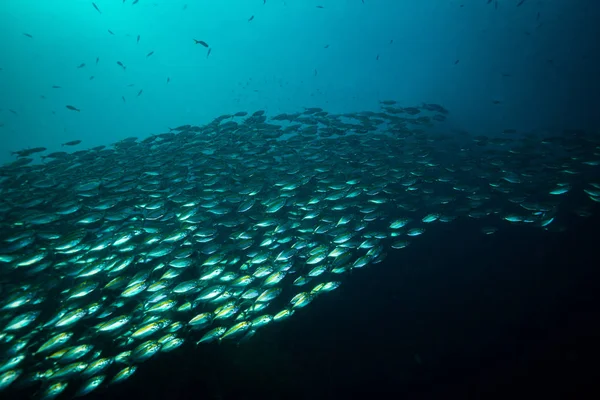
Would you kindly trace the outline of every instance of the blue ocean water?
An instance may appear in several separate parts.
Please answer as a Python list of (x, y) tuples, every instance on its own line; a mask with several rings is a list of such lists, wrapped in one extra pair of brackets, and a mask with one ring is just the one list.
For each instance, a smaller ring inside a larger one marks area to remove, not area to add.
[[(426, 102), (443, 104), (451, 113), (448, 128), (490, 135), (508, 128), (549, 131), (570, 127), (594, 129), (599, 124), (594, 105), (598, 98), (596, 38), (594, 20), (599, 15), (594, 1), (526, 1), (517, 8), (518, 1), (397, 1), (393, 0), (287, 1), (143, 1), (97, 1), (101, 14), (87, 1), (62, 1), (4, 0), (2, 4), (1, 104), (2, 161), (10, 160), (8, 152), (41, 145), (54, 152), (68, 140), (81, 139), (89, 147), (110, 143), (129, 136), (146, 136), (183, 123), (205, 123), (219, 115), (243, 110), (266, 109), (269, 113), (294, 112), (303, 107), (325, 107), (332, 113), (377, 109), (379, 100), (394, 99), (407, 106)], [(82, 110), (77, 114), (65, 108), (68, 103)], [(205, 41), (212, 51), (196, 43), (193, 39)], [(127, 69), (117, 66), (119, 60)]]
[[(110, 145), (131, 136), (143, 139), (185, 124), (203, 125), (224, 114), (264, 110), (270, 116), (318, 107), (333, 114), (380, 110), (382, 101), (395, 100), (400, 108), (439, 103), (450, 113), (430, 130), (470, 141), (474, 137), (505, 138), (505, 130), (516, 130), (515, 137), (571, 137), (573, 131), (598, 139), (600, 122), (599, 32), (600, 4), (591, 0), (310, 0), (132, 1), (2, 0), (0, 6), (0, 164), (16, 161), (14, 152), (44, 146), (44, 154)], [(598, 203), (587, 199), (587, 219), (566, 211), (558, 216), (562, 232), (505, 223), (494, 236), (480, 234), (487, 221), (464, 219), (428, 231), (421, 240), (399, 252), (389, 251), (384, 262), (349, 273), (340, 289), (320, 298), (284, 324), (266, 327), (247, 344), (222, 343), (166, 354), (148, 362), (123, 385), (104, 388), (88, 398), (240, 399), (419, 398), (516, 398), (553, 395), (581, 399), (593, 386), (592, 360), (600, 353), (594, 339), (600, 331), (595, 322), (599, 259), (597, 249)], [(11, 390), (11, 398), (31, 395), (35, 390)], [(33, 163), (47, 162), (35, 153)], [(77, 140), (82, 142), (72, 147), (62, 144)]]

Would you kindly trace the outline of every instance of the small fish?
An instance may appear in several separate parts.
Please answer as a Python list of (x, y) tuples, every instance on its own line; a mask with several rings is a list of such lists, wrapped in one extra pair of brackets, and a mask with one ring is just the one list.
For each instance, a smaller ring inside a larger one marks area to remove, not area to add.
[(170, 77), (167, 77), (166, 83), (168, 84), (170, 81)]
[(80, 109), (77, 108), (71, 105), (66, 105), (66, 108), (70, 110), (80, 112)]
[(380, 56), (379, 57), (379, 53), (376, 57), (377, 62), (378, 61)]
[(90, 76), (89, 80), (93, 80), (94, 78), (94, 76)]
[(142, 94), (143, 90), (144, 89), (140, 89), (140, 90), (137, 95), (138, 97)]
[(502, 102), (498, 100), (493, 100), (492, 103), (496, 105), (499, 104), (503, 103)]
[(517, 7), (521, 6), (525, 1), (526, 0), (520, 0), (517, 5)]
[(99, 57), (97, 57), (96, 60), (96, 65), (97, 65), (99, 61)]
[(137, 4), (139, 0), (135, 0), (132, 2), (132, 6), (133, 5)]
[(137, 35), (137, 38), (136, 43), (139, 43), (140, 39), (140, 35)]
[(252, 21), (254, 19), (254, 15), (252, 15), (248, 20), (248, 22)]
[(317, 5), (316, 8), (323, 9), (324, 9), (324, 7), (320, 5)]
[(32, 35), (27, 33), (23, 33), (23, 35), (29, 38), (33, 38), (33, 36)]
[[(117, 383), (122, 382), (127, 379), (134, 374), (137, 369), (137, 366), (133, 365), (131, 365), (126, 367), (117, 373), (113, 378), (110, 383), (113, 384)], [(137, 0), (135, 0), (134, 5), (136, 1), (137, 3)]]
[(101, 12), (97, 5), (93, 2), (92, 3), (93, 7), (101, 14)]
[(149, 52), (146, 56), (146, 58), (147, 58), (153, 55), (154, 53), (154, 51)]
[(118, 65), (123, 68), (124, 71), (126, 68), (122, 62), (118, 61), (116, 62), (117, 64)]
[(126, 100), (124, 96), (121, 97), (124, 103), (126, 103)]
[(325, 50), (327, 48), (329, 48), (329, 44), (328, 44), (324, 46)]
[(460, 61), (458, 58), (454, 63), (454, 65), (458, 64)]
[(114, 35), (114, 33), (110, 30), (108, 30), (109, 34)]
[[(74, 140), (62, 144), (62, 146), (74, 146), (79, 144), (83, 141), (79, 140)], [(66, 107), (69, 108), (69, 106)]]
[(193, 39), (195, 43), (196, 44), (200, 44), (205, 47), (207, 48), (210, 46), (207, 43), (201, 40), (199, 40)]
[(90, 378), (82, 384), (82, 385), (75, 394), (75, 397), (80, 397), (85, 395), (91, 392), (101, 385), (104, 381), (106, 379), (106, 375), (98, 375)]
[(80, 64), (77, 68), (79, 69), (84, 68), (86, 64), (84, 63)]
[(209, 48), (207, 52), (207, 59), (211, 53), (212, 49), (213, 48)]

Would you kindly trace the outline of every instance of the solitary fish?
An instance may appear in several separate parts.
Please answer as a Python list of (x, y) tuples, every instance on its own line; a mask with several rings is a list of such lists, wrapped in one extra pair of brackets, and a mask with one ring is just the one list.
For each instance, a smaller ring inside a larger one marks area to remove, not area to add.
[(101, 12), (97, 5), (93, 2), (92, 3), (93, 7), (101, 14)]
[(154, 51), (149, 52), (146, 56), (147, 58), (153, 55), (154, 53)]
[[(62, 146), (74, 146), (79, 144), (83, 141), (79, 140), (74, 140), (62, 144)], [(67, 107), (69, 107), (68, 105)], [(77, 111), (79, 111), (78, 109)]]
[(71, 105), (66, 105), (66, 108), (70, 110), (80, 112), (80, 109), (77, 108)]
[(197, 44), (201, 44), (203, 46), (208, 48), (210, 46), (207, 43), (201, 40), (199, 40), (193, 39), (196, 45)]

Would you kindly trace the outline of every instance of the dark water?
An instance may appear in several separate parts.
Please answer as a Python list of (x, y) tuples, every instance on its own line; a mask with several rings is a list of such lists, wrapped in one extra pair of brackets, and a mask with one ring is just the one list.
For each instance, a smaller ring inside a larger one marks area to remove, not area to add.
[(116, 388), (91, 394), (88, 399), (133, 399), (306, 399), (389, 398), (418, 399), (595, 398), (600, 328), (597, 321), (600, 258), (597, 233), (600, 218), (564, 217), (566, 233), (549, 233), (539, 229), (505, 224), (496, 235), (484, 236), (479, 231), (480, 221), (462, 219), (447, 225), (440, 224), (408, 248), (390, 253), (383, 263), (352, 272), (339, 290), (320, 298), (285, 322), (263, 330), (247, 343), (240, 345), (225, 343), (197, 347), (189, 346), (146, 363), (133, 377)]

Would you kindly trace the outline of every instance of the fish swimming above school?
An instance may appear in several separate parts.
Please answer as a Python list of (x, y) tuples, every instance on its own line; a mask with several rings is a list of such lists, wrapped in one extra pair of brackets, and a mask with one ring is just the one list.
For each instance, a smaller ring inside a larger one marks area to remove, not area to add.
[[(437, 127), (451, 111), (434, 103), (403, 107), (397, 101), (383, 100), (379, 110), (335, 114), (313, 106), (292, 113), (269, 116), (264, 110), (223, 115), (204, 125), (188, 124), (140, 139), (131, 137), (106, 146), (47, 155), (40, 161), (29, 156), (46, 151), (41, 147), (16, 151), (17, 161), (0, 166), (0, 390), (35, 390), (41, 398), (80, 396), (121, 383), (166, 352), (197, 351), (225, 340), (251, 346), (253, 335), (317, 306), (320, 297), (341, 287), (352, 269), (377, 268), (389, 252), (399, 252), (440, 227), (465, 218), (481, 221), (481, 235), (492, 235), (509, 225), (561, 233), (568, 218), (589, 216), (600, 201), (600, 141), (590, 133), (552, 137), (511, 135), (499, 140), (446, 133)], [(80, 140), (64, 143), (66, 149), (81, 144)]]

